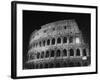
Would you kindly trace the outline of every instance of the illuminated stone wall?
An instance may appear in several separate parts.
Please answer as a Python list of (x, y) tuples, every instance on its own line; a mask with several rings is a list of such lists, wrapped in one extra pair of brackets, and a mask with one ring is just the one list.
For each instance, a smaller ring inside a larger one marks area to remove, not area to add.
[(73, 67), (84, 66), (88, 66), (90, 63), (90, 56), (88, 44), (86, 44), (85, 45), (84, 40), (82, 36), (82, 32), (79, 29), (77, 23), (76, 24), (75, 20), (61, 20), (63, 21), (58, 21), (46, 24), (46, 25), (41, 26), (41, 29), (39, 30), (34, 31), (31, 35), (29, 44), (28, 59), (27, 64), (27, 68), (31, 68), (35, 69), (42, 68), (46, 68), (63, 67)]

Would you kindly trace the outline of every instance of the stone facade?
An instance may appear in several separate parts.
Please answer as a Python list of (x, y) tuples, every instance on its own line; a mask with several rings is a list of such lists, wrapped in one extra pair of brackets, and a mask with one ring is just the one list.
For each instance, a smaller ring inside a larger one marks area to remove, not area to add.
[(60, 20), (62, 21), (58, 21), (46, 24), (46, 25), (41, 26), (41, 29), (39, 30), (34, 31), (31, 35), (29, 44), (28, 57), (28, 61), (26, 63), (26, 68), (28, 69), (32, 69), (47, 68), (70, 67), (86, 66), (90, 65), (90, 54), (88, 44), (87, 45), (84, 41), (84, 38), (82, 37), (82, 33), (79, 29), (77, 24), (75, 20)]

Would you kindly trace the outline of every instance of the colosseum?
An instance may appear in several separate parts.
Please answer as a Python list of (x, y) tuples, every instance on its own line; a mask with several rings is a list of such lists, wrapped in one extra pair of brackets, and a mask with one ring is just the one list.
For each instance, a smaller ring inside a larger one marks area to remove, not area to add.
[(74, 67), (89, 66), (91, 61), (90, 60), (90, 54), (89, 47), (87, 43), (86, 44), (82, 35), (82, 32), (79, 30), (78, 25), (75, 20), (61, 20), (59, 21), (58, 21), (46, 24), (42, 26), (41, 25), (41, 29), (33, 31), (30, 38), (29, 45), (29, 49), (27, 55), (28, 53), (28, 61), (26, 63), (26, 69), (36, 69), (49, 68), (53, 68), (70, 67)]

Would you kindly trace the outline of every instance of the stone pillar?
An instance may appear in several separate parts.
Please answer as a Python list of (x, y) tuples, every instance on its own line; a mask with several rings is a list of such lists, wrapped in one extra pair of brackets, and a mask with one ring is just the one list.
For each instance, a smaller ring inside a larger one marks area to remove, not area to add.
[(69, 44), (69, 37), (67, 35), (67, 44)]
[(82, 58), (83, 54), (83, 50), (84, 49), (80, 48), (80, 55)]
[(86, 53), (88, 57), (89, 55), (89, 50), (90, 49), (86, 48)]
[(74, 48), (74, 56), (76, 59), (76, 48)]
[(61, 47), (60, 51), (61, 49), (61, 56), (59, 57), (63, 57), (63, 49)]
[(44, 51), (44, 59), (46, 55), (46, 51)]
[(59, 37), (61, 38), (61, 46), (63, 43), (63, 37)]
[(55, 36), (54, 40), (55, 38), (55, 45), (57, 45), (57, 40)]

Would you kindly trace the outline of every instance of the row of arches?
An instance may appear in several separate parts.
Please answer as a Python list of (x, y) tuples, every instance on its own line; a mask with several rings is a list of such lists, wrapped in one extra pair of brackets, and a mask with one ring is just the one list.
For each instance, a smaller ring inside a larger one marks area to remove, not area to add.
[(76, 60), (78, 61), (74, 60), (66, 61), (68, 60), (64, 61), (57, 62), (59, 61), (55, 62), (57, 61), (50, 62), (46, 62), (34, 63), (25, 64), (25, 68), (28, 69), (36, 69), (49, 68), (54, 68), (67, 67), (75, 67), (82, 66), (86, 66), (90, 65), (90, 63), (89, 59), (85, 61), (84, 61), (80, 59), (81, 60)]
[(48, 45), (46, 46), (52, 45), (64, 43), (68, 43), (66, 42), (72, 43), (73, 41), (73, 37), (71, 36), (69, 37), (62, 37), (61, 39), (61, 37), (49, 39), (37, 42), (32, 44), (32, 47), (36, 47), (40, 46), (38, 47), (44, 46)]
[[(72, 48), (68, 50), (67, 49), (59, 50), (61, 49), (53, 50), (48, 50), (44, 52), (43, 50), (40, 54), (40, 52), (37, 52), (35, 56), (32, 55), (30, 56), (32, 60), (33, 58), (31, 57), (35, 57), (37, 59), (47, 58), (52, 57), (62, 57), (60, 56), (64, 57), (67, 56), (65, 57), (70, 56), (68, 57), (73, 56), (87, 56), (88, 55), (88, 51), (87, 53), (86, 49), (78, 49), (80, 48), (76, 49), (72, 49)], [(81, 52), (81, 50), (82, 50), (82, 51)]]
[(34, 68), (38, 69), (41, 68), (53, 68), (66, 67), (72, 67), (85, 66), (89, 65), (89, 62), (88, 61), (84, 62), (79, 61), (73, 62), (75, 61), (72, 61), (68, 62), (63, 62), (59, 63), (61, 62), (51, 63), (53, 62), (49, 63), (42, 63), (36, 64), (35, 63)]

